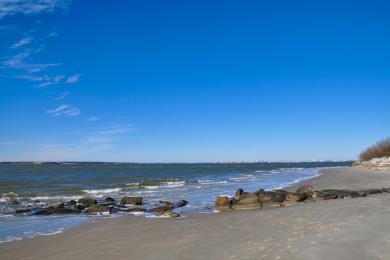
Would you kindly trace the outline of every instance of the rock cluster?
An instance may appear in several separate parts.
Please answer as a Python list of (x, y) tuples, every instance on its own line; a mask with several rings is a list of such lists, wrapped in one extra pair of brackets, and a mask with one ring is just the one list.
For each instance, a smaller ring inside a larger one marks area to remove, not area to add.
[(39, 216), (39, 215), (66, 214), (77, 214), (82, 213), (90, 215), (98, 215), (111, 214), (119, 212), (140, 213), (148, 212), (157, 216), (177, 217), (181, 216), (172, 210), (185, 206), (189, 203), (183, 199), (176, 202), (160, 201), (160, 206), (148, 210), (141, 206), (143, 205), (143, 197), (131, 197), (127, 196), (122, 198), (119, 202), (111, 197), (106, 197), (103, 201), (99, 201), (94, 198), (81, 198), (77, 201), (71, 200), (71, 201), (48, 204), (41, 207), (32, 207), (20, 208), (16, 210), (15, 214), (25, 214)]
[(251, 193), (246, 192), (242, 189), (238, 189), (234, 197), (230, 198), (226, 196), (217, 196), (215, 203), (215, 211), (249, 210), (254, 209), (273, 208), (283, 207), (302, 202), (313, 202), (321, 200), (342, 199), (349, 198), (366, 197), (367, 195), (383, 193), (390, 193), (390, 188), (375, 189), (361, 190), (357, 191), (329, 189), (325, 190), (316, 190), (310, 185), (307, 184), (300, 187), (294, 192), (290, 192), (283, 190), (264, 191), (263, 188)]

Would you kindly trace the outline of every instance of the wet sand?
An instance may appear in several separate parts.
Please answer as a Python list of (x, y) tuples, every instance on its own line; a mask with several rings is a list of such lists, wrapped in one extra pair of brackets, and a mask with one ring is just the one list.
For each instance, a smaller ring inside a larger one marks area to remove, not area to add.
[[(148, 219), (141, 217), (127, 216), (88, 223), (53, 236), (44, 236), (0, 245), (0, 259), (156, 259), (333, 259), (390, 259), (390, 194), (386, 193), (362, 198), (303, 203), (284, 208), (212, 214), (193, 214), (177, 219)], [(367, 170), (356, 168), (325, 169), (320, 177), (304, 182), (312, 184), (316, 189), (361, 189), (390, 187), (390, 171)], [(289, 190), (293, 190), (297, 187), (290, 187)]]

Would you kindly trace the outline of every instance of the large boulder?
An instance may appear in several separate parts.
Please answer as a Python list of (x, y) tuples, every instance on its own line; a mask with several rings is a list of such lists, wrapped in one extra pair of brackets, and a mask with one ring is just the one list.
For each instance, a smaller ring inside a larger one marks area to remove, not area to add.
[(173, 211), (169, 210), (165, 211), (163, 211), (162, 214), (162, 216), (169, 217), (179, 217), (181, 216), (177, 213)]
[(251, 195), (249, 197), (249, 195), (244, 198), (237, 200), (236, 199), (232, 201), (232, 209), (237, 210), (246, 210), (257, 209), (261, 209), (262, 206), (260, 201), (258, 197), (253, 194)]
[(143, 203), (143, 198), (141, 197), (130, 197), (126, 196), (121, 199), (120, 204), (121, 206), (128, 205), (142, 205)]
[(93, 198), (83, 197), (85, 198), (80, 198), (78, 201), (78, 203), (86, 206), (87, 207), (91, 205), (97, 204), (97, 200)]
[(382, 192), (386, 193), (390, 193), (390, 188), (382, 188)]
[(300, 186), (296, 191), (297, 194), (301, 194), (306, 196), (306, 198), (308, 198), (312, 196), (314, 192), (314, 188), (310, 185), (309, 184), (305, 184), (305, 185)]
[(231, 211), (232, 209), (232, 207), (231, 202), (227, 196), (219, 196), (216, 198), (215, 205), (215, 210), (220, 211)]
[(174, 203), (167, 201), (160, 201), (158, 202), (165, 205), (163, 206), (167, 206), (166, 207), (171, 209), (183, 207), (187, 205), (188, 203), (188, 201), (184, 200), (180, 200)]
[(282, 204), (282, 206), (286, 206), (298, 203), (304, 201), (306, 199), (306, 195), (305, 194), (301, 194), (288, 192), (288, 193), (285, 194), (285, 200)]
[(90, 214), (99, 214), (106, 213), (111, 214), (112, 209), (113, 208), (107, 205), (92, 205), (83, 211), (85, 212), (83, 213)]
[(53, 207), (45, 209), (47, 210), (52, 214), (76, 214), (80, 213), (80, 211), (76, 209), (68, 208), (60, 208)]

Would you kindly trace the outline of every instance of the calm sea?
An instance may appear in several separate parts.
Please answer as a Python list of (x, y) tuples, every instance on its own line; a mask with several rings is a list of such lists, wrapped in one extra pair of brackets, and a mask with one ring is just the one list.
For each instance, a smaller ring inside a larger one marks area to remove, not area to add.
[[(318, 176), (320, 168), (329, 167), (351, 166), (352, 162), (311, 162), (289, 163), (213, 163), (191, 164), (148, 164), (126, 163), (77, 163), (43, 164), (0, 163), (0, 243), (40, 235), (46, 235), (60, 232), (65, 228), (81, 223), (91, 218), (83, 215), (71, 216), (18, 216), (14, 214), (15, 209), (25, 207), (29, 205), (38, 206), (47, 203), (76, 199), (87, 196), (102, 199), (109, 196), (119, 199), (123, 196), (128, 195), (144, 196), (145, 207), (152, 207), (160, 200), (173, 200), (186, 199), (190, 204), (181, 209), (182, 216), (189, 212), (200, 212), (209, 213), (213, 211), (214, 201), (217, 195), (233, 195), (238, 187), (251, 191), (261, 188), (268, 190), (284, 187), (300, 181)], [(12, 204), (12, 200), (17, 200), (19, 204)]]

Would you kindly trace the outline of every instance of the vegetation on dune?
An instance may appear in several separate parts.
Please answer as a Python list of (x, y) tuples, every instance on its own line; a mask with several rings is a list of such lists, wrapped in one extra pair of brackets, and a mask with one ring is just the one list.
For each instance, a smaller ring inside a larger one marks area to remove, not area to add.
[(366, 149), (360, 154), (359, 159), (362, 161), (367, 161), (372, 159), (375, 158), (390, 157), (390, 138), (386, 138), (388, 139), (384, 139), (378, 142), (374, 145)]

